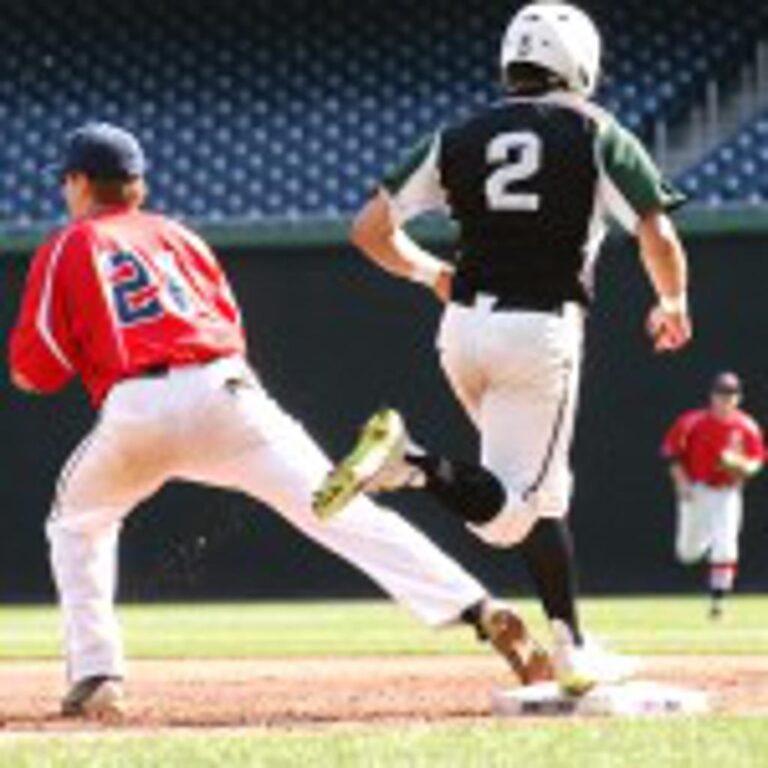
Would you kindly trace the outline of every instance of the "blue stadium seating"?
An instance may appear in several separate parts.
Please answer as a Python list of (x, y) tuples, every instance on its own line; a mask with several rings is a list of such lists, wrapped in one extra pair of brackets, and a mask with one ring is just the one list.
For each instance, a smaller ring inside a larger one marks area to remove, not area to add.
[(608, 37), (606, 69), (609, 77), (603, 100), (608, 107), (621, 115), (630, 126), (644, 134), (657, 117), (663, 116), (669, 123), (685, 116), (692, 100), (701, 97), (702, 89), (711, 78), (726, 80), (738, 74), (745, 61), (753, 56), (760, 33), (768, 23), (768, 8), (765, 4), (690, 2), (647, 2), (643, 0), (624, 0), (611, 10), (607, 29), (615, 31)]
[[(53, 160), (64, 133), (90, 118), (117, 121), (137, 131), (149, 150), (154, 205), (172, 213), (214, 222), (275, 217), (331, 217), (358, 207), (383, 169), (401, 150), (434, 125), (496, 97), (497, 50), (502, 28), (519, 3), (488, 0), (386, 0), (134, 0), (125, 3), (85, 0), (69, 3), (46, 0), (5, 0), (0, 5), (0, 38), (5, 73), (0, 80), (0, 163), (4, 177), (0, 219), (6, 227), (54, 220), (61, 211), (55, 183), (40, 170)], [(718, 5), (714, 15), (701, 12), (708, 3), (685, 0), (597, 0), (585, 3), (606, 30), (609, 51), (601, 100), (646, 137), (654, 119), (678, 120), (714, 74), (726, 77), (752, 55), (757, 36), (768, 18), (768, 5), (737, 0)]]
[(736, 202), (763, 206), (768, 200), (768, 110), (758, 118), (738, 131), (736, 135), (717, 148), (696, 167), (682, 178), (682, 187), (692, 197), (711, 206), (721, 206)]

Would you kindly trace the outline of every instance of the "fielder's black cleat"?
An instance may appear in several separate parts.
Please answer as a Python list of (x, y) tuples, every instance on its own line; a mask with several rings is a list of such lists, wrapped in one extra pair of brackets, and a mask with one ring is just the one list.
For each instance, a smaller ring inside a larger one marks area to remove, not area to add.
[(78, 717), (109, 720), (122, 718), (125, 713), (123, 688), (120, 679), (108, 676), (100, 675), (85, 678), (72, 686), (62, 701), (61, 714), (65, 717)]

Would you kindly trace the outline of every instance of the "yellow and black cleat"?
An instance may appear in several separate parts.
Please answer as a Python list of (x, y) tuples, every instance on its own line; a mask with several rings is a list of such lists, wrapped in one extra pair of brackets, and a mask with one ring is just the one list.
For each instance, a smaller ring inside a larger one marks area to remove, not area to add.
[(396, 410), (386, 409), (375, 414), (364, 426), (353, 449), (336, 467), (331, 470), (313, 497), (313, 511), (320, 520), (328, 520), (338, 514), (361, 493), (395, 489), (403, 472), (397, 471), (404, 466), (404, 455), (407, 442), (407, 435), (402, 417)]

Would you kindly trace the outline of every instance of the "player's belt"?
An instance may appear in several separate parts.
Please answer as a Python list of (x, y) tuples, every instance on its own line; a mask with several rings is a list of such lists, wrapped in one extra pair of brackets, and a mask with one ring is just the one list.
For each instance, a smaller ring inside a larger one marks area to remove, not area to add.
[(565, 309), (565, 304), (564, 300), (539, 297), (528, 297), (497, 295), (486, 291), (470, 291), (465, 290), (453, 292), (452, 301), (465, 307), (488, 307), (493, 311), (512, 311), (563, 314)]
[(155, 364), (144, 369), (136, 375), (136, 378), (141, 378), (154, 379), (166, 377), (173, 368), (167, 364)]
[(207, 360), (191, 361), (187, 363), (159, 363), (148, 366), (135, 374), (134, 378), (143, 379), (159, 379), (164, 378), (170, 374), (174, 370), (191, 366), (206, 366), (216, 362), (222, 358), (217, 356)]

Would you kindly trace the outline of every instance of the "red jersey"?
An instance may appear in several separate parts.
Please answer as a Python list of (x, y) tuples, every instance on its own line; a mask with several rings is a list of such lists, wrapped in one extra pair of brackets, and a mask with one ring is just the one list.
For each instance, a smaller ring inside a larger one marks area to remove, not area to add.
[(662, 451), (666, 458), (679, 461), (692, 481), (715, 487), (723, 487), (736, 484), (734, 477), (721, 463), (723, 452), (729, 450), (737, 451), (748, 458), (762, 462), (765, 458), (765, 448), (762, 432), (758, 424), (746, 413), (737, 411), (727, 419), (717, 418), (708, 408), (688, 412), (679, 417), (667, 434), (664, 441)]
[(75, 221), (55, 235), (35, 253), (27, 280), (21, 311), (9, 345), (11, 370), (21, 375), (32, 387), (44, 393), (56, 392), (75, 376), (79, 376), (97, 407), (115, 384), (158, 366), (178, 366), (205, 362), (228, 355), (245, 353), (245, 340), (239, 310), (222, 269), (207, 244), (183, 226), (159, 215), (121, 207), (108, 209)]

